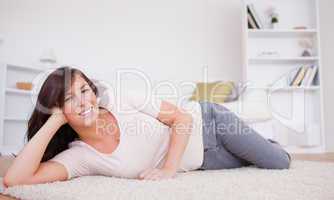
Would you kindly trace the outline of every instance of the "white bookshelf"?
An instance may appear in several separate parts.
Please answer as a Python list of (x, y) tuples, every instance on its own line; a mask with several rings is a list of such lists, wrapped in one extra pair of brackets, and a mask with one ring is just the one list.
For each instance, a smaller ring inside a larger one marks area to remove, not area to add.
[(277, 57), (265, 58), (253, 57), (249, 57), (248, 60), (249, 63), (261, 64), (262, 63), (267, 63), (282, 64), (288, 63), (296, 64), (294, 63), (306, 64), (310, 63), (311, 64), (315, 62), (320, 58), (316, 57)]
[[(36, 101), (37, 95), (37, 86), (41, 79), (40, 76), (44, 72), (42, 69), (38, 68), (9, 64), (0, 64), (0, 134), (0, 151), (2, 154), (6, 154), (10, 152), (15, 152), (19, 151), (22, 147), (25, 141), (25, 137), (27, 126), (28, 119), (31, 113)], [(31, 82), (35, 85), (32, 91), (22, 90), (16, 88), (16, 82), (20, 82), (18, 81)]]
[(311, 91), (315, 91), (320, 90), (320, 87), (318, 86), (301, 86), (295, 87), (297, 86), (282, 87), (274, 88), (276, 87), (267, 86), (265, 87), (249, 87), (247, 88), (258, 89), (272, 91), (294, 91), (298, 90)]
[[(251, 87), (246, 92), (243, 96), (244, 99), (255, 101), (262, 101), (270, 107), (273, 114), (272, 122), (274, 139), (278, 141), (290, 152), (324, 152), (323, 113), (321, 76), (322, 70), (320, 52), (320, 34), (318, 14), (318, 0), (244, 0), (242, 12), (242, 24), (243, 36), (242, 40), (243, 48), (243, 81), (250, 83)], [(287, 81), (288, 74), (299, 67), (317, 65), (318, 71), (315, 82), (308, 86), (290, 86)], [(247, 9), (248, 4), (253, 4), (258, 16), (264, 25), (263, 29), (252, 29), (248, 28)], [(266, 11), (270, 6), (274, 6), (279, 14), (279, 24), (278, 28), (270, 29), (268, 17)], [(299, 46), (299, 41), (305, 39), (310, 40), (313, 44), (312, 53), (311, 57), (302, 57), (303, 48)], [(294, 29), (301, 26), (307, 27), (305, 29)], [(265, 54), (265, 51), (270, 52), (274, 52), (277, 54)]]
[(281, 29), (280, 30), (270, 29), (269, 29), (253, 29), (249, 30), (248, 29), (249, 37), (261, 37), (259, 38), (268, 37), (305, 37), (313, 36), (317, 34), (317, 30), (316, 29), (300, 30)]

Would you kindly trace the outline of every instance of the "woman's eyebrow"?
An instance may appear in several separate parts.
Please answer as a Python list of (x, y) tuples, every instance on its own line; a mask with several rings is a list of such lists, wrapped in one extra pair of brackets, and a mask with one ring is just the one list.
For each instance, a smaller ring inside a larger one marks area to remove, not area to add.
[(79, 88), (81, 89), (88, 85), (89, 84), (84, 84)]
[(89, 86), (87, 83), (83, 85), (80, 87), (80, 91), (81, 90), (87, 86)]

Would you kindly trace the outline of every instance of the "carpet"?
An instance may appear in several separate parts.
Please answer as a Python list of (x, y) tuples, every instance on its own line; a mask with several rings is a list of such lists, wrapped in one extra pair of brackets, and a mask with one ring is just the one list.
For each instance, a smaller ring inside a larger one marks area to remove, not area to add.
[(282, 170), (273, 170), (261, 169), (251, 166), (234, 169), (215, 170), (205, 171), (193, 171), (186, 173), (179, 173), (175, 179), (160, 181), (147, 181), (120, 179), (111, 177), (95, 176), (90, 176), (82, 177), (63, 182), (57, 182), (45, 184), (20, 186), (11, 187), (6, 189), (3, 193), (20, 199), (35, 200), (56, 200), (60, 199), (65, 200), (69, 199), (73, 200), (94, 199), (98, 200), (107, 199), (117, 199), (121, 200), (128, 199), (144, 200), (159, 199), (165, 200), (176, 199), (192, 200), (196, 199), (225, 200), (289, 200), (334, 200), (334, 163), (324, 162), (298, 161), (292, 161), (290, 169)]

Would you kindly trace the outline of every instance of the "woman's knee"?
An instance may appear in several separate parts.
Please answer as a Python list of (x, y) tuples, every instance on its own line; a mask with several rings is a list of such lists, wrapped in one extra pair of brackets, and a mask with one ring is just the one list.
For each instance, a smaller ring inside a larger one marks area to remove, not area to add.
[(286, 152), (281, 155), (282, 156), (277, 157), (273, 157), (273, 158), (266, 161), (266, 162), (259, 166), (260, 168), (271, 169), (289, 169), (290, 167), (291, 162), (291, 158), (289, 154)]
[(214, 148), (205, 149), (204, 153), (204, 157), (202, 167), (204, 169), (227, 169), (238, 168), (251, 165), (253, 163), (250, 163), (245, 160), (238, 157), (234, 155), (223, 147), (224, 146), (219, 145)]

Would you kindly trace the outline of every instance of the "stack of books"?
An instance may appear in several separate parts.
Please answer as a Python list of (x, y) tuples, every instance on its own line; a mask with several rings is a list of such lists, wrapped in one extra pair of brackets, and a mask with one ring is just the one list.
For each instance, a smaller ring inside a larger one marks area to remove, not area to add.
[(289, 86), (294, 86), (292, 87), (301, 86), (309, 86), (313, 85), (313, 83), (317, 75), (318, 69), (318, 67), (316, 66), (302, 66), (298, 68), (298, 69), (291, 80)]
[(264, 27), (262, 22), (259, 17), (259, 16), (256, 11), (253, 4), (248, 4), (247, 7), (247, 12), (248, 24), (248, 28), (251, 29), (263, 29)]

